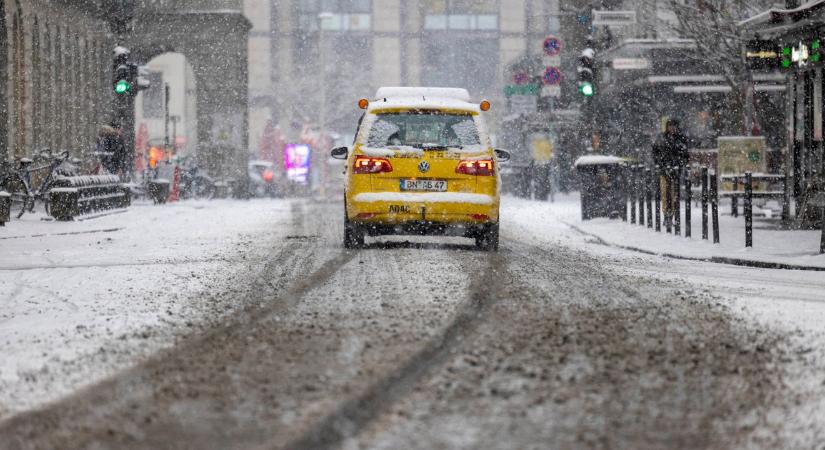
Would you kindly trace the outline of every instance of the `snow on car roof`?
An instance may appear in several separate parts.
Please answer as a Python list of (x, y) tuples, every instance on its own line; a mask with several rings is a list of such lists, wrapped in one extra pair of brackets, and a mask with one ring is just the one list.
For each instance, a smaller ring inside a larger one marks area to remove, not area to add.
[(377, 90), (375, 97), (376, 99), (393, 98), (401, 97), (406, 98), (420, 97), (427, 98), (432, 98), (453, 99), (465, 102), (470, 102), (470, 97), (469, 93), (466, 89), (458, 88), (426, 87), (382, 87)]
[(376, 100), (369, 103), (368, 111), (373, 112), (377, 110), (385, 110), (400, 109), (404, 110), (411, 109), (443, 109), (463, 111), (471, 113), (478, 113), (481, 111), (479, 105), (451, 98), (425, 97), (390, 97)]
[(626, 159), (610, 155), (585, 155), (578, 158), (574, 163), (574, 167), (589, 165), (604, 165), (624, 163)]

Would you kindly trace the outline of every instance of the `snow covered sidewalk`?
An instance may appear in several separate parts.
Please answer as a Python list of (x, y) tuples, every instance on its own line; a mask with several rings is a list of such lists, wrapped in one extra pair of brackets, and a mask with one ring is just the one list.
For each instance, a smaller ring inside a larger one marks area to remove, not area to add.
[(600, 219), (582, 221), (578, 194), (557, 196), (556, 203), (529, 202), (529, 208), (520, 203), (528, 201), (508, 197), (506, 204), (512, 206), (512, 213), (518, 215), (529, 215), (529, 221), (551, 223), (560, 221), (609, 245), (659, 255), (724, 262), (741, 261), (759, 264), (765, 263), (784, 266), (825, 268), (825, 255), (819, 254), (820, 230), (779, 230), (774, 228), (777, 219), (767, 220), (754, 217), (753, 248), (745, 248), (744, 217), (734, 218), (727, 214), (730, 208), (720, 205), (720, 244), (701, 240), (701, 208), (693, 207), (692, 212), (692, 237), (677, 236), (661, 232), (657, 232), (644, 226), (634, 225), (620, 220)]
[(41, 220), (41, 216), (27, 215), (21, 220), (13, 220), (0, 230), (0, 383), (0, 418), (57, 398), (123, 368), (161, 348), (174, 344), (174, 339), (202, 321), (225, 314), (235, 306), (218, 301), (208, 294), (225, 290), (237, 274), (272, 249), (264, 245), (290, 231), (291, 202), (258, 200), (246, 202), (222, 201), (190, 201), (166, 205), (136, 204), (126, 211), (88, 220), (68, 223)]

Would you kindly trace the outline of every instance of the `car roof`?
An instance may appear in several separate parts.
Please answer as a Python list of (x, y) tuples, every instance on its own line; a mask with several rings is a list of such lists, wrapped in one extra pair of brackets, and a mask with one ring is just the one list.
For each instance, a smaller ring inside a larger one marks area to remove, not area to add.
[(376, 98), (368, 104), (368, 112), (394, 110), (427, 109), (449, 110), (473, 113), (480, 113), (479, 104), (471, 103), (468, 90), (459, 88), (405, 87), (381, 87), (376, 93)]
[(470, 97), (469, 93), (466, 89), (460, 88), (426, 87), (381, 87), (376, 91), (375, 99), (392, 98), (418, 98), (416, 97), (430, 98), (453, 99), (465, 102), (470, 102)]

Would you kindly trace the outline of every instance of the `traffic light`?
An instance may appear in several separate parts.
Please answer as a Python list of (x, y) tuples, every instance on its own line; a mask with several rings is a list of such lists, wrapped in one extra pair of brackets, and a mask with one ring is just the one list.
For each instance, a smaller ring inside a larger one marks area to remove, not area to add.
[(143, 78), (138, 65), (130, 61), (130, 52), (126, 47), (118, 46), (114, 48), (113, 81), (113, 91), (118, 96), (135, 96), (140, 91), (149, 88), (150, 84), (147, 79)]
[(578, 76), (578, 89), (580, 94), (586, 97), (594, 96), (595, 92), (595, 51), (590, 47), (588, 47), (583, 50), (581, 55), (579, 58), (579, 64), (577, 68)]
[(132, 90), (132, 83), (130, 79), (131, 72), (129, 65), (130, 52), (127, 48), (120, 46), (116, 46), (113, 52), (113, 89), (114, 93), (120, 96), (130, 94)]

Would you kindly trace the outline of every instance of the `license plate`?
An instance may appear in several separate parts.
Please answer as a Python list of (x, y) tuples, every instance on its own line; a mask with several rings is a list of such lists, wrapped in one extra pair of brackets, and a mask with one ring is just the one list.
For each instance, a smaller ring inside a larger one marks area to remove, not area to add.
[(443, 192), (447, 192), (447, 181), (443, 180), (425, 180), (403, 179), (400, 182), (400, 189), (403, 191), (422, 191)]

